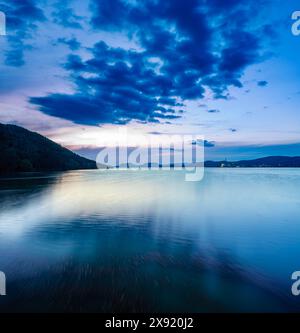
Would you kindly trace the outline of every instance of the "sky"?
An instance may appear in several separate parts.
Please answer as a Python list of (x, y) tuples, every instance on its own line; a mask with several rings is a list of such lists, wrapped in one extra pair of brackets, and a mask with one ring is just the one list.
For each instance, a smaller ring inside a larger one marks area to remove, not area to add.
[(188, 134), (205, 136), (205, 159), (220, 159), (236, 160), (275, 155), (299, 156), (300, 140), (300, 36), (292, 35), (292, 13), (300, 9), (300, 1), (255, 0), (69, 0), (65, 1), (49, 0), (0, 0), (0, 11), (6, 15), (6, 36), (0, 36), (0, 122), (18, 125), (37, 132), (84, 156), (94, 158), (99, 148), (116, 135), (118, 129), (126, 127), (132, 135), (147, 134), (163, 135), (168, 134), (184, 135)]

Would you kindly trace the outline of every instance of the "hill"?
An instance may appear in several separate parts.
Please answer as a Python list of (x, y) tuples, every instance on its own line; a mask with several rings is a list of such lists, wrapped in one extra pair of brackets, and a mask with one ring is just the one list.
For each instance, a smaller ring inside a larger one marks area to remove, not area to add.
[(21, 127), (13, 125), (6, 125), (0, 124), (0, 173), (29, 172), (65, 171), (69, 170), (90, 169), (96, 169), (96, 163), (92, 161), (79, 156), (71, 151), (36, 133), (27, 130)]
[(269, 157), (262, 158), (251, 160), (243, 160), (235, 162), (221, 161), (216, 162), (214, 161), (206, 161), (205, 164), (206, 167), (300, 167), (300, 156), (295, 157), (279, 156), (271, 156)]

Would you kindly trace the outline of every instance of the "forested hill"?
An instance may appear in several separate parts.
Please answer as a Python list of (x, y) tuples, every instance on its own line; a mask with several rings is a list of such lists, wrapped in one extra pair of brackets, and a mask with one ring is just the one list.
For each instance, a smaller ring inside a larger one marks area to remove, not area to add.
[(92, 161), (79, 156), (69, 150), (38, 134), (27, 130), (21, 127), (13, 125), (6, 125), (0, 124), (0, 173), (29, 172), (36, 172), (59, 171), (86, 169), (96, 169), (96, 163)]

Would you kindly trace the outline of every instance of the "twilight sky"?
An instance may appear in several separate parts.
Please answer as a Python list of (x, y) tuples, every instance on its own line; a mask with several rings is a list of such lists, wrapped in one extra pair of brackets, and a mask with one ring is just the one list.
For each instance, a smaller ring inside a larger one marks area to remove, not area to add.
[(206, 159), (220, 159), (227, 158), (232, 160), (273, 155), (300, 155), (300, 37), (293, 36), (291, 32), (293, 11), (300, 10), (300, 1), (257, 0), (66, 0), (0, 0), (0, 9), (7, 17), (7, 36), (0, 37), (0, 122), (16, 124), (38, 132), (69, 148), (89, 157), (94, 157), (98, 148), (108, 139), (115, 136), (119, 127), (127, 126), (132, 133), (177, 134), (193, 134), (204, 135), (206, 140)]

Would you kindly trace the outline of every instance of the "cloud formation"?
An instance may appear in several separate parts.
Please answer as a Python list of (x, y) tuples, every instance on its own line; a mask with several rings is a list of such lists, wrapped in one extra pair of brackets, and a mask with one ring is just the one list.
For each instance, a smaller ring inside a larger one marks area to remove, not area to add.
[(257, 83), (259, 87), (266, 87), (268, 84), (268, 82), (264, 80), (262, 81), (258, 81), (258, 83)]
[(209, 148), (215, 147), (215, 142), (211, 141), (204, 140), (204, 147)]
[(264, 25), (256, 25), (254, 19), (262, 0), (254, 3), (249, 0), (240, 1), (232, 0), (227, 1), (215, 0), (208, 1), (202, 0), (147, 0), (140, 2), (130, 0), (91, 0), (91, 26), (95, 31), (118, 32), (133, 40), (138, 46), (136, 50), (112, 47), (101, 41), (93, 46), (91, 59), (85, 60), (76, 55), (70, 55), (64, 67), (70, 72), (70, 76), (76, 85), (76, 92), (72, 94), (52, 94), (42, 97), (34, 97), (29, 100), (46, 114), (70, 120), (79, 124), (95, 125), (108, 123), (125, 124), (132, 120), (144, 122), (156, 122), (177, 119), (184, 109), (184, 101), (204, 98), (206, 91), (210, 91), (215, 98), (227, 98), (229, 86), (242, 87), (241, 78), (246, 68), (264, 59), (264, 46), (266, 35)]
[(209, 113), (220, 113), (220, 110), (216, 109), (210, 109), (206, 111)]
[(0, 0), (0, 10), (5, 13), (7, 21), (7, 36), (9, 44), (9, 50), (5, 54), (5, 65), (17, 67), (24, 65), (24, 51), (31, 48), (31, 44), (28, 41), (37, 27), (37, 23), (46, 20), (43, 12), (37, 3), (37, 1), (31, 0), (14, 0), (6, 1)]
[(82, 19), (82, 17), (75, 14), (70, 2), (70, 0), (65, 0), (63, 1), (59, 1), (54, 5), (55, 9), (52, 14), (55, 23), (62, 26), (62, 27), (74, 29), (82, 29), (82, 26), (80, 22)]
[(74, 36), (71, 38), (66, 38), (64, 37), (58, 38), (56, 43), (61, 44), (67, 45), (70, 49), (72, 51), (76, 51), (80, 49), (81, 45), (81, 44)]
[(199, 145), (203, 146), (202, 145), (206, 148), (211, 148), (215, 147), (215, 142), (213, 141), (203, 140), (205, 141), (201, 140), (194, 140), (196, 141), (192, 141), (191, 144), (194, 145)]

